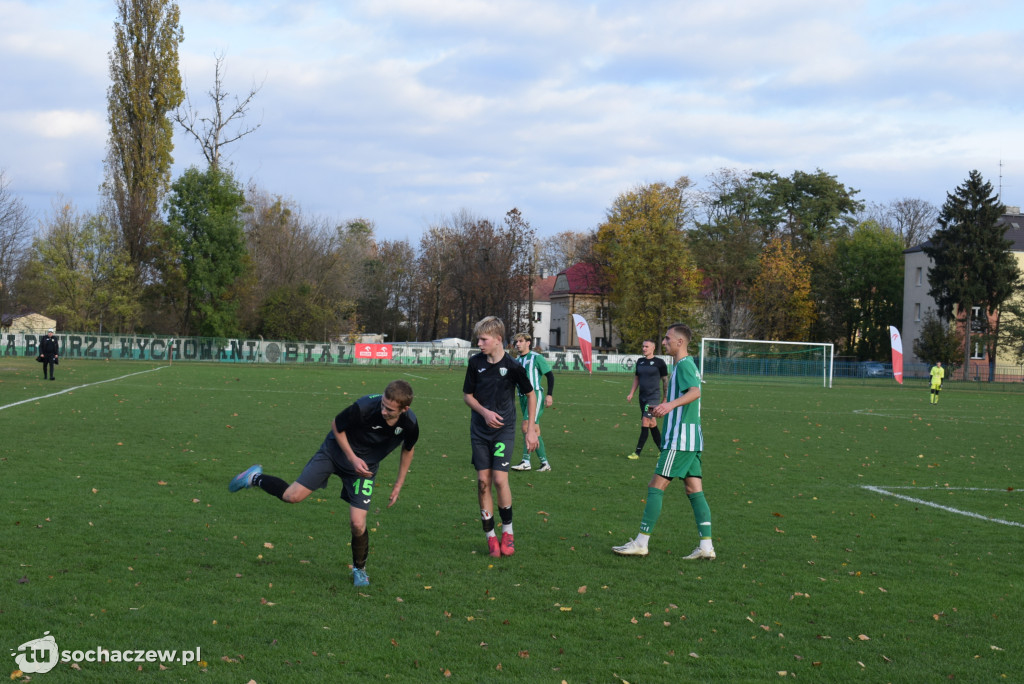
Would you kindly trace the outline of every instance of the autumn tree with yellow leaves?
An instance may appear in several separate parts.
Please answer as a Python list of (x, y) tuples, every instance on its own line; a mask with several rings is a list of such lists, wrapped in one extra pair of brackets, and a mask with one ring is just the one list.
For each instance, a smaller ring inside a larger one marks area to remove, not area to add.
[(815, 310), (811, 295), (811, 268), (798, 250), (785, 237), (775, 237), (769, 241), (759, 259), (760, 270), (751, 288), (750, 295), (752, 313), (758, 337), (765, 340), (799, 341), (806, 340), (815, 317)]

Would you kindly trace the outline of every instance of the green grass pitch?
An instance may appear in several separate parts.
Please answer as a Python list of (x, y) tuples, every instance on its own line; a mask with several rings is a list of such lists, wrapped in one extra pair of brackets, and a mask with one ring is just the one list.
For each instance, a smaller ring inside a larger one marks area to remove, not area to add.
[[(42, 381), (32, 360), (0, 361), (0, 554), (0, 639), (7, 655), (48, 631), (61, 649), (201, 649), (201, 664), (61, 663), (32, 682), (186, 681), (605, 682), (763, 682), (791, 679), (843, 682), (1014, 681), (1022, 663), (1024, 500), (1021, 461), (1023, 395), (948, 388), (934, 407), (922, 386), (839, 384), (832, 389), (802, 385), (709, 382), (703, 389), (705, 483), (718, 561), (681, 561), (696, 545), (696, 526), (681, 483), (670, 485), (648, 558), (620, 558), (610, 550), (636, 534), (656, 454), (649, 443), (640, 461), (627, 460), (639, 430), (638, 408), (625, 402), (631, 377), (560, 374), (542, 425), (553, 472), (512, 473), (517, 554), (500, 560), (487, 557), (476, 499), (461, 371), (329, 368), (82, 362), (61, 364), (56, 382)], [(227, 481), (253, 462), (291, 482), (318, 447), (336, 413), (362, 394), (379, 392), (394, 377), (411, 381), (422, 434), (399, 504), (385, 508), (398, 465), (397, 452), (382, 464), (370, 520), (369, 588), (351, 586), (348, 518), (337, 481), (298, 505), (287, 505), (257, 489), (229, 494)]]

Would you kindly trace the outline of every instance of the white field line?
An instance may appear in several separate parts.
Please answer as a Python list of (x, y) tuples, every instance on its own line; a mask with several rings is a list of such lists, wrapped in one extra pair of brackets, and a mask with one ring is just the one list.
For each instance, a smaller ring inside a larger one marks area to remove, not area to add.
[[(1012, 526), (1024, 528), (1024, 523), (1015, 522), (986, 516), (976, 513), (959, 509), (912, 497), (887, 491), (887, 489), (894, 489), (897, 487), (885, 488), (868, 485), (859, 485), (864, 489), (880, 494), (939, 509), (956, 514), (996, 523)], [(941, 489), (935, 489), (927, 488), (933, 491), (944, 491)]]
[(429, 378), (427, 378), (410, 373), (406, 372), (407, 373), (403, 373), (404, 375), (415, 378), (423, 380), (427, 380)]
[(16, 402), (6, 405), (0, 406), (0, 411), (20, 405), (54, 397), (77, 390), (119, 380), (126, 378), (151, 372), (167, 368), (167, 365), (158, 367), (121, 376), (87, 384), (74, 387), (67, 388), (57, 392)]

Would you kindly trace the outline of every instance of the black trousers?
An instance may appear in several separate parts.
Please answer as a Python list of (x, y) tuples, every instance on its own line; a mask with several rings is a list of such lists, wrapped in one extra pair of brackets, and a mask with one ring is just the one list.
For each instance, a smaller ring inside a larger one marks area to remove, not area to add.
[(49, 367), (49, 375), (50, 379), (54, 379), (54, 368), (56, 364), (51, 360), (47, 359), (43, 361), (43, 374), (44, 380), (47, 376), (47, 367)]

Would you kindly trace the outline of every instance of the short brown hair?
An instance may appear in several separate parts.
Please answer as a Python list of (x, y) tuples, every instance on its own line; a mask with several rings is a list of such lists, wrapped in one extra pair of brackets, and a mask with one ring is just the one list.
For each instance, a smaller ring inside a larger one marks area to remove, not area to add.
[(495, 316), (487, 316), (476, 323), (473, 334), (475, 338), (484, 335), (489, 335), (505, 340), (505, 326), (502, 320)]
[(407, 382), (403, 380), (394, 380), (388, 384), (384, 392), (384, 397), (398, 404), (400, 409), (411, 405), (413, 398), (413, 391), (411, 385)]

